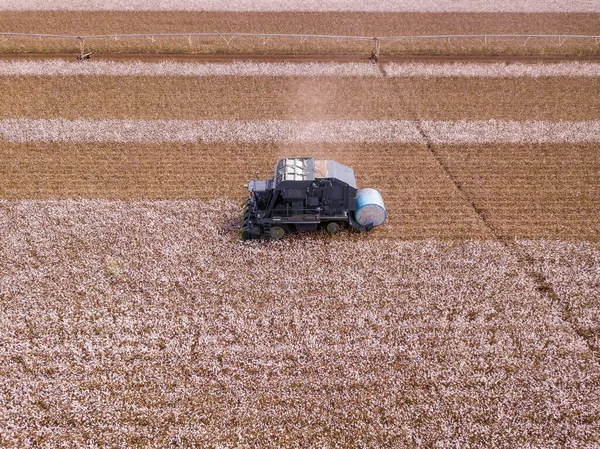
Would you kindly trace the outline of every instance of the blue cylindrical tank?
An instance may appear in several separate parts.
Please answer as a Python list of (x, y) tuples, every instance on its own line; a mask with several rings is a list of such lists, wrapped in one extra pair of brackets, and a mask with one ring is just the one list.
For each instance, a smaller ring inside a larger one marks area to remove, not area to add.
[(357, 190), (357, 203), (355, 214), (355, 220), (360, 224), (365, 226), (371, 223), (374, 227), (383, 224), (386, 218), (386, 211), (381, 194), (377, 190), (370, 188), (366, 188)]

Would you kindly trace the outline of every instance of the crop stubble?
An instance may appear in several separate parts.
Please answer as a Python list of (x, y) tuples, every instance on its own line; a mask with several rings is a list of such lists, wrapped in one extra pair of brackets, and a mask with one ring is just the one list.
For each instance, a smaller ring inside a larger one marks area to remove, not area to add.
[[(281, 119), (304, 120), (335, 119), (455, 119), (566, 120), (597, 119), (600, 83), (597, 78), (437, 79), (392, 78), (184, 77), (42, 77), (27, 76), (21, 77), (0, 77), (0, 92), (3, 98), (0, 114), (11, 117), (44, 118), (226, 119)], [(422, 145), (392, 144), (258, 144), (224, 143), (212, 144), (20, 143), (2, 142), (0, 195), (5, 198), (92, 197), (123, 198), (184, 198), (243, 197), (243, 185), (255, 168), (268, 177), (275, 159), (293, 154), (337, 159), (355, 168), (360, 186), (380, 188), (390, 208), (390, 224), (376, 233), (380, 236), (407, 238), (484, 238), (489, 237), (476, 215)], [(504, 235), (527, 238), (552, 237), (599, 239), (595, 218), (600, 207), (593, 185), (598, 185), (596, 145), (591, 144), (434, 146), (473, 202)]]
[[(227, 197), (241, 199), (246, 193), (243, 187), (255, 169), (268, 178), (274, 161), (289, 154), (308, 154), (324, 158), (332, 158), (356, 168), (358, 186), (379, 188), (386, 200), (390, 218), (388, 224), (375, 233), (380, 238), (403, 238), (479, 239), (491, 237), (483, 224), (422, 144), (289, 144), (277, 143), (253, 144), (141, 144), (99, 143), (91, 145), (76, 143), (4, 143), (0, 148), (2, 157), (0, 195), (5, 198), (55, 198), (83, 197), (128, 199), (211, 198)], [(600, 182), (600, 165), (595, 144), (480, 144), (435, 146), (436, 151), (469, 200), (500, 235), (509, 238), (552, 238), (600, 240), (600, 229), (597, 218), (600, 210), (600, 197), (596, 187)]]
[(492, 145), (457, 145), (445, 146), (435, 145), (435, 150), (456, 181), (485, 218), (501, 236), (511, 238), (555, 238), (600, 241), (600, 194), (598, 190), (600, 183), (600, 161), (597, 144), (580, 145), (574, 144), (563, 145), (541, 144), (496, 144)]
[(6, 162), (0, 166), (0, 198), (69, 198), (74, 197), (128, 199), (183, 199), (196, 198), (207, 199), (223, 197), (241, 199), (247, 194), (244, 187), (255, 169), (264, 177), (272, 176), (274, 161), (291, 154), (311, 155), (324, 158), (332, 158), (355, 168), (359, 187), (377, 187), (384, 195), (389, 212), (389, 222), (376, 233), (379, 238), (399, 237), (404, 239), (436, 237), (444, 239), (469, 239), (490, 237), (482, 224), (450, 183), (444, 178), (443, 173), (426, 151), (424, 145), (410, 144), (322, 144), (299, 145), (275, 143), (259, 144), (134, 144), (102, 143), (91, 145), (72, 143), (26, 143), (20, 144), (0, 142), (0, 158)]
[[(564, 34), (599, 35), (598, 13), (410, 13), (312, 12), (160, 12), (38, 11), (24, 11), (20, 12), (2, 11), (0, 15), (0, 28), (14, 32), (83, 35), (129, 33), (208, 33), (212, 32), (233, 33), (288, 33), (377, 36), (455, 34)], [(357, 43), (352, 41), (310, 40), (300, 44), (299, 40), (273, 39), (264, 44), (262, 39), (234, 39), (227, 45), (222, 38), (208, 39), (193, 38), (191, 45), (186, 37), (171, 39), (134, 39), (87, 41), (88, 48), (95, 52), (166, 52), (312, 53), (359, 52), (369, 54), (372, 48), (372, 42)], [(388, 45), (381, 50), (385, 53), (401, 53), (408, 51), (431, 53), (510, 53), (575, 54), (582, 53), (597, 54), (599, 50), (593, 41), (585, 42), (567, 40), (560, 46), (552, 40), (533, 40), (523, 47), (524, 40), (473, 41), (469, 40), (450, 43), (439, 40)], [(43, 51), (78, 51), (78, 42), (12, 38), (0, 44), (0, 52)]]
[(287, 77), (146, 77), (85, 76), (66, 77), (0, 76), (0, 116), (14, 118), (94, 118), (226, 120), (295, 119), (301, 120), (366, 119), (477, 120), (538, 120), (559, 121), (597, 120), (600, 108), (600, 78), (565, 78), (559, 77), (502, 79), (472, 78), (410, 78), (338, 77), (309, 78)]

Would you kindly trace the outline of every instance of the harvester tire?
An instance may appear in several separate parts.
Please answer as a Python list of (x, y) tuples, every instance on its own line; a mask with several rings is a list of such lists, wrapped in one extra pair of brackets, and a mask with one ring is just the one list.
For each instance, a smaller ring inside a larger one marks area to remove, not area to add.
[(334, 222), (329, 222), (331, 223), (328, 223), (326, 228), (328, 233), (332, 235), (337, 233), (340, 229), (340, 225), (338, 223)]
[(283, 238), (285, 234), (285, 230), (281, 227), (279, 226), (275, 226), (271, 228), (270, 233), (270, 238), (274, 240), (279, 240)]

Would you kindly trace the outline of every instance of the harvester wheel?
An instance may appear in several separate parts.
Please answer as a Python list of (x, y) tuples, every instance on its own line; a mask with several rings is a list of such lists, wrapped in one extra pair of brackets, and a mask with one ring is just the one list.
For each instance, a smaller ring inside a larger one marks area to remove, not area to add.
[(328, 223), (326, 228), (328, 233), (332, 235), (337, 233), (340, 229), (340, 225), (338, 223), (334, 222), (329, 222), (331, 223)]
[(248, 231), (247, 227), (243, 226), (239, 233), (241, 241), (242, 240), (247, 240), (251, 239), (251, 235)]
[(279, 226), (275, 226), (271, 228), (270, 233), (270, 238), (275, 240), (279, 240), (283, 238), (285, 234), (285, 230), (281, 227)]

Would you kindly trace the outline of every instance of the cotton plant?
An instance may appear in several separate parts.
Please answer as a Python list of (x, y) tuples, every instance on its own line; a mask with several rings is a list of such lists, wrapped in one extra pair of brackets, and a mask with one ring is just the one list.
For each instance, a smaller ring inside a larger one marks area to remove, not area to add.
[[(526, 446), (534, 435), (537, 444), (582, 447), (599, 436), (594, 420), (600, 413), (597, 364), (586, 340), (561, 316), (560, 307), (542, 290), (514, 252), (498, 241), (401, 241), (382, 239), (375, 234), (338, 233), (334, 238), (323, 232), (274, 242), (240, 242), (231, 223), (239, 223), (239, 204), (230, 200), (130, 201), (82, 200), (0, 200), (0, 328), (3, 386), (0, 393), (3, 445), (38, 446), (125, 446), (127, 441), (143, 441), (147, 447), (221, 442), (225, 446), (272, 446), (275, 440), (314, 441), (329, 447), (347, 447), (357, 442), (374, 448), (397, 440), (452, 448), (457, 442), (466, 446), (474, 439)], [(578, 256), (577, 288), (591, 294), (597, 282), (597, 245), (519, 241), (536, 259), (561, 296), (574, 287), (566, 285), (573, 269), (559, 262)]]
[(487, 78), (529, 78), (552, 77), (600, 77), (600, 64), (596, 63), (576, 61), (572, 62), (548, 63), (387, 63), (382, 66), (387, 77), (407, 77), (430, 78), (446, 77)]
[(311, 143), (361, 142), (388, 143), (392, 142), (453, 144), (474, 143), (560, 143), (600, 142), (600, 121), (566, 121), (560, 122), (538, 121), (526, 121), (522, 122), (497, 120), (450, 121), (358, 120), (304, 121), (296, 120), (258, 120), (252, 121), (230, 120), (163, 120), (113, 119), (38, 119), (16, 118), (12, 119), (0, 119), (0, 138), (15, 142), (120, 142), (125, 143), (148, 142), (179, 142), (183, 143), (206, 142), (258, 143), (271, 142)]
[(58, 60), (48, 61), (0, 61), (0, 76), (162, 76), (206, 77), (211, 76), (254, 77), (258, 76), (267, 77), (383, 77), (382, 73), (376, 65), (369, 63), (321, 63), (317, 62), (297, 63), (234, 62), (230, 63), (196, 63), (165, 61), (155, 63), (135, 62), (90, 61), (83, 64), (71, 61)]

